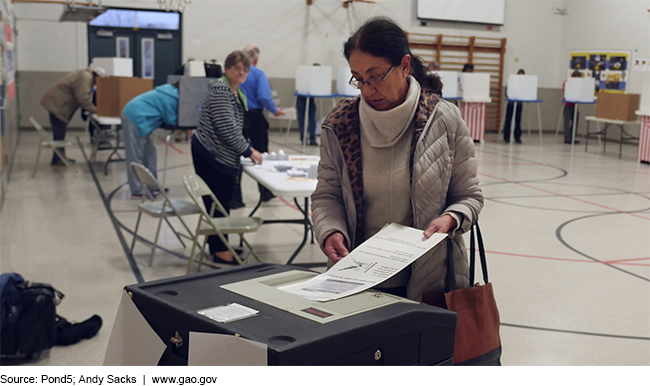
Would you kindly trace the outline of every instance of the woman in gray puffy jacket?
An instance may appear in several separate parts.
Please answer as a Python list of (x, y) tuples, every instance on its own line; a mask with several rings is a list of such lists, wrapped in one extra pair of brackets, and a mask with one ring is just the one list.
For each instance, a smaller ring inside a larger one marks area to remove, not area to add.
[[(422, 229), (426, 238), (437, 232), (448, 233), (452, 240), (457, 285), (461, 288), (469, 286), (467, 254), (461, 235), (476, 222), (484, 201), (479, 184), (473, 141), (457, 107), (439, 98), (442, 85), (437, 75), (428, 75), (422, 61), (411, 53), (405, 32), (389, 18), (374, 18), (362, 25), (343, 46), (352, 74), (350, 84), (362, 92), (358, 97), (341, 101), (324, 122), (321, 137), (321, 159), (318, 172), (318, 185), (311, 198), (316, 237), (332, 265), (388, 223), (393, 222)], [(418, 301), (426, 291), (443, 291), (446, 272), (447, 243), (441, 243), (401, 272), (381, 284), (378, 289)]]

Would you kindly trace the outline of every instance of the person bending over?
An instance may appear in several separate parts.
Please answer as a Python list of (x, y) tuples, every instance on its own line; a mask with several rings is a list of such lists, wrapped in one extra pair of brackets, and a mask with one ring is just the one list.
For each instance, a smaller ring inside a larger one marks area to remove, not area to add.
[[(125, 147), (127, 165), (136, 162), (141, 164), (151, 171), (153, 175), (157, 177), (157, 156), (155, 146), (150, 137), (154, 130), (164, 124), (172, 126), (177, 125), (178, 120), (177, 115), (179, 96), (178, 85), (163, 84), (150, 91), (137, 96), (127, 103), (122, 112), (121, 116)], [(128, 181), (132, 197), (139, 198), (144, 194), (143, 188), (131, 168), (127, 167)]]

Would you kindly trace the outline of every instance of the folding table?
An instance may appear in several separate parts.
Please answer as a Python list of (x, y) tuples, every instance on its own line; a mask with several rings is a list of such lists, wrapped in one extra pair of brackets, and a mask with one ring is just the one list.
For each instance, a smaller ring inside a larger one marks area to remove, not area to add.
[[(312, 243), (314, 242), (313, 229), (309, 215), (309, 198), (316, 188), (317, 182), (317, 178), (297, 177), (291, 177), (285, 172), (280, 172), (275, 169), (276, 164), (290, 162), (293, 166), (304, 165), (317, 165), (320, 159), (318, 156), (297, 155), (289, 156), (289, 161), (284, 161), (264, 160), (261, 165), (254, 165), (247, 160), (242, 161), (244, 172), (256, 181), (268, 189), (276, 196), (293, 198), (295, 204), (304, 217), (297, 219), (264, 220), (264, 224), (277, 223), (287, 223), (302, 224), (304, 227), (304, 235), (301, 243), (286, 263), (291, 264), (307, 242), (308, 235), (311, 233), (312, 237)], [(262, 203), (262, 194), (257, 205), (248, 216), (253, 216)], [(302, 208), (298, 201), (299, 198), (304, 198), (304, 204)]]

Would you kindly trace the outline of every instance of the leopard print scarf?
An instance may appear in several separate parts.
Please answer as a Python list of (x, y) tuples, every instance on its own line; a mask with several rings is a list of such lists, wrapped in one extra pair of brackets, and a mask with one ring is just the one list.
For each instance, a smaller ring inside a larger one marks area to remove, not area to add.
[[(322, 125), (331, 128), (337, 137), (345, 160), (354, 198), (357, 219), (356, 228), (356, 237), (353, 241), (355, 247), (364, 241), (362, 236), (364, 232), (363, 189), (363, 182), (361, 144), (361, 133), (359, 113), (359, 107), (360, 95), (352, 99), (344, 99), (334, 108)], [(441, 98), (429, 89), (422, 89), (415, 115), (415, 128), (411, 145), (410, 166), (410, 177), (412, 182), (415, 147), (428, 119)]]

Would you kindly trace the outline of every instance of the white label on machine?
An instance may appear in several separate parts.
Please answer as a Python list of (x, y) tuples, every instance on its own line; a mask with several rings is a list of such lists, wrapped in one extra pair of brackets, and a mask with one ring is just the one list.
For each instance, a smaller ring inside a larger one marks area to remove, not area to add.
[(260, 311), (235, 303), (230, 303), (230, 304), (199, 310), (197, 312), (202, 315), (206, 316), (218, 322), (226, 323), (246, 318), (257, 315)]

